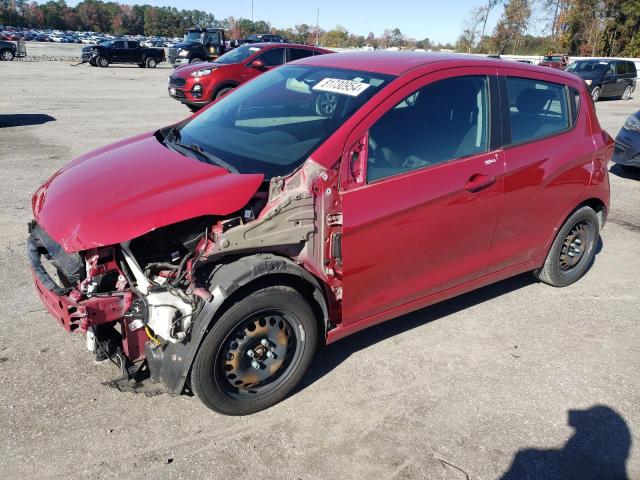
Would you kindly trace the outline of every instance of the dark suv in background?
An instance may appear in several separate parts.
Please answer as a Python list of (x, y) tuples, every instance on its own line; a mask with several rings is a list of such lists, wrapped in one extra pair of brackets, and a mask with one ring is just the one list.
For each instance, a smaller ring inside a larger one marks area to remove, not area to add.
[(566, 69), (567, 72), (575, 74), (585, 80), (594, 101), (598, 101), (602, 97), (617, 97), (624, 100), (628, 100), (635, 89), (635, 84), (637, 76), (637, 70), (634, 62), (627, 60), (597, 59), (590, 59), (586, 60), (578, 60), (571, 63)]

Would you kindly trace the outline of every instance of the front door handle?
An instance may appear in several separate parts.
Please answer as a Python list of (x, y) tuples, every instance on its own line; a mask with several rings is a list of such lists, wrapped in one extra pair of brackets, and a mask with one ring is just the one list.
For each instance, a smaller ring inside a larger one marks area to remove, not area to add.
[(489, 187), (495, 183), (497, 177), (481, 174), (473, 174), (465, 184), (464, 189), (472, 193), (475, 193)]

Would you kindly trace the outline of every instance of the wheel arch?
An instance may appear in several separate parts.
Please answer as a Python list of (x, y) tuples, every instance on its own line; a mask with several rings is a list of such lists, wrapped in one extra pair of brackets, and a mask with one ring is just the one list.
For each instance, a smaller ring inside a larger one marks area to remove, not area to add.
[(152, 377), (163, 382), (169, 393), (176, 395), (181, 393), (189, 376), (195, 358), (204, 339), (218, 319), (239, 299), (258, 289), (269, 286), (282, 285), (292, 287), (301, 294), (309, 303), (314, 312), (318, 327), (318, 341), (324, 344), (329, 327), (329, 310), (327, 297), (320, 281), (299, 265), (288, 258), (270, 254), (257, 254), (232, 259), (214, 266), (209, 277), (209, 289), (213, 295), (213, 299), (207, 303), (194, 322), (189, 343), (184, 344), (178, 343), (168, 343), (164, 348), (154, 347), (149, 341), (144, 348)]
[(213, 102), (220, 91), (226, 88), (235, 88), (239, 86), (240, 84), (236, 82), (230, 81), (225, 81), (225, 82), (217, 86), (213, 89), (213, 91), (211, 99)]

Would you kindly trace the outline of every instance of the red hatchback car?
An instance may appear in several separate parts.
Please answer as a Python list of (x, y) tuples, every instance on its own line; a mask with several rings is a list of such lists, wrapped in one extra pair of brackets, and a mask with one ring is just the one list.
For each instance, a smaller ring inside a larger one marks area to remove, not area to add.
[[(101, 358), (117, 358), (125, 374), (138, 381), (146, 373), (172, 395), (189, 388), (210, 408), (228, 414), (250, 414), (282, 400), (303, 376), (318, 345), (333, 342), (369, 326), (526, 271), (552, 286), (566, 286), (578, 280), (591, 266), (610, 200), (607, 165), (613, 150), (613, 140), (601, 129), (583, 80), (561, 71), (468, 56), (361, 52), (309, 57), (266, 73), (216, 102), (203, 112), (180, 123), (107, 146), (78, 158), (61, 169), (34, 193), (28, 251), (37, 292), (48, 310), (66, 330), (84, 332), (88, 349)], [(139, 385), (120, 381), (115, 384), (124, 389)]]
[(168, 91), (170, 96), (188, 106), (192, 111), (196, 111), (211, 102), (221, 97), (243, 83), (273, 68), (288, 62), (312, 56), (333, 53), (332, 51), (320, 48), (296, 44), (270, 43), (255, 43), (241, 46), (217, 58), (215, 62), (207, 63), (196, 63), (177, 68), (169, 77)]

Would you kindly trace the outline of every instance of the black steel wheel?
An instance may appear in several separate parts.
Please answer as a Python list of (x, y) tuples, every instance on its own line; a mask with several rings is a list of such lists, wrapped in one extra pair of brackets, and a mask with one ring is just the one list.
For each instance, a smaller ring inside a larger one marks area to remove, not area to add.
[(317, 341), (317, 326), (313, 311), (304, 298), (295, 290), (289, 287), (277, 286), (262, 289), (242, 299), (229, 308), (216, 323), (205, 339), (194, 361), (191, 377), (191, 387), (199, 398), (211, 409), (229, 415), (244, 415), (253, 413), (269, 407), (282, 400), (300, 380), (312, 359)]
[(597, 244), (599, 237), (599, 219), (596, 213), (592, 208), (585, 206), (579, 208), (568, 218), (560, 229), (549, 251), (543, 267), (534, 271), (534, 275), (540, 280), (551, 285), (559, 287), (570, 285), (583, 276), (591, 265), (595, 256)]

